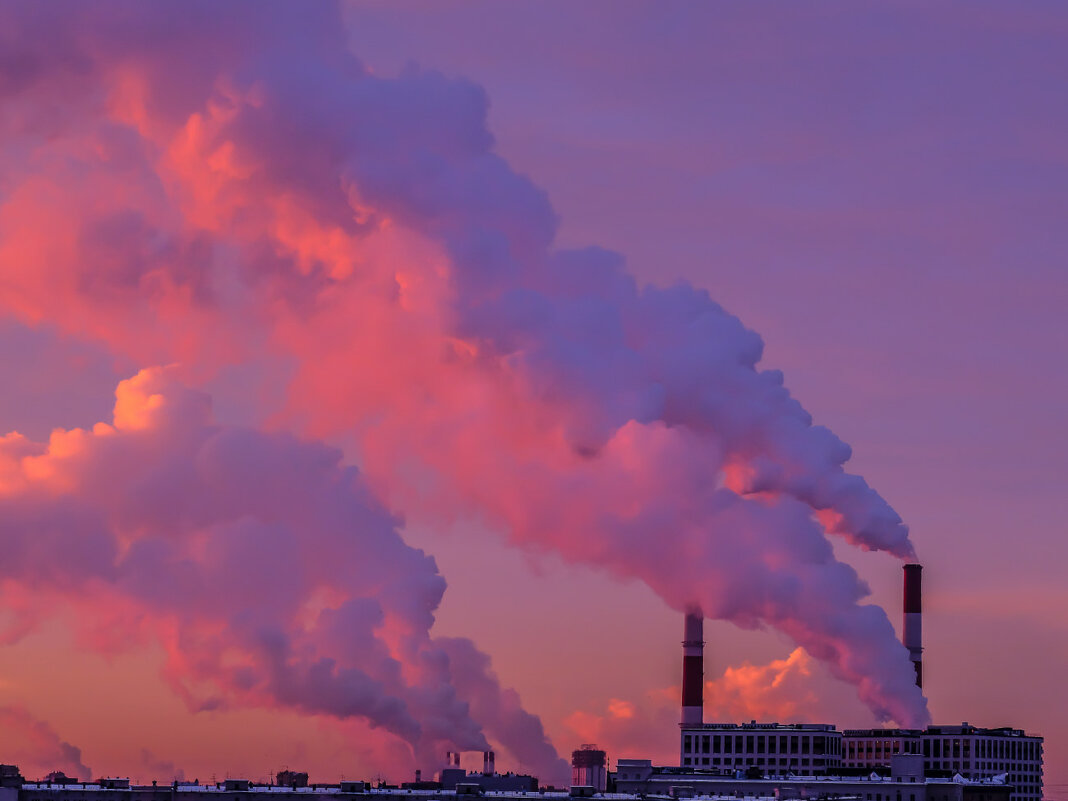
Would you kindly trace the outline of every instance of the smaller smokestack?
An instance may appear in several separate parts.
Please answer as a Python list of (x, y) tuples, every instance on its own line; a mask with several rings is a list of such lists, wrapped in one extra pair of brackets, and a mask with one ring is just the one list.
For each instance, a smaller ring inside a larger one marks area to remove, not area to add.
[(683, 657), (682, 710), (682, 725), (686, 726), (695, 725), (700, 726), (703, 722), (703, 661), (704, 651), (703, 630), (703, 614), (699, 609), (691, 608), (686, 613), (684, 627)]
[(452, 767), (452, 757), (453, 751), (446, 751), (446, 768)]
[(416, 768), (415, 773), (415, 779), (416, 783), (422, 782), (421, 781), (421, 770)]
[(454, 766), (458, 768), (460, 767), (460, 752), (454, 752), (453, 756), (454, 758)]
[(904, 569), (904, 590), (903, 597), (904, 615), (902, 635), (903, 643), (909, 651), (909, 655), (915, 669), (917, 686), (922, 688), (922, 637), (921, 578), (922, 566), (918, 564), (905, 564)]
[(495, 756), (493, 751), (486, 751), (482, 753), (484, 758), (483, 773), (484, 776), (493, 776), (495, 772)]

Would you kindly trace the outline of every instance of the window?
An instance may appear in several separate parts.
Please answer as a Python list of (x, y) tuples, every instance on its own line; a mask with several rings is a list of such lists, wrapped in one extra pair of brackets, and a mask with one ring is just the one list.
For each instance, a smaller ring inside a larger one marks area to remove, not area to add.
[(790, 736), (790, 754), (798, 754), (798, 736)]
[(705, 734), (702, 738), (702, 752), (706, 754), (710, 753), (710, 736)]
[(754, 736), (750, 735), (746, 737), (746, 753), (753, 753), (755, 749), (754, 748)]
[(721, 739), (720, 735), (713, 735), (713, 753), (721, 753)]
[(762, 734), (756, 738), (757, 740), (757, 754), (765, 754), (765, 744), (766, 738)]

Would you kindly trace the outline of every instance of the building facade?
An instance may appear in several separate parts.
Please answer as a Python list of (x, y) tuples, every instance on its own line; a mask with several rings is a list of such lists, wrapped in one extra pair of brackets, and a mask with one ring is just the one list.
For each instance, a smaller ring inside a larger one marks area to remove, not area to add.
[(1011, 787), (999, 779), (971, 780), (924, 777), (921, 755), (900, 755), (893, 759), (889, 776), (790, 775), (749, 778), (741, 775), (694, 769), (653, 766), (650, 760), (619, 759), (614, 777), (616, 790), (627, 795), (663, 796), (678, 798), (731, 796), (741, 799), (767, 798), (786, 799), (850, 799), (862, 801), (1009, 801)]
[(843, 735), (843, 767), (861, 769), (888, 766), (892, 756), (899, 754), (922, 754), (923, 731), (916, 729), (865, 729), (863, 730), (844, 730)]
[(809, 775), (821, 775), (839, 769), (842, 759), (842, 734), (831, 724), (787, 724), (750, 722), (745, 724), (708, 723), (681, 727), (681, 743), (680, 766), (684, 768), (743, 770), (754, 768), (767, 773), (803, 773)]
[(894, 730), (886, 729), (846, 730), (843, 737), (844, 767), (871, 768), (889, 765), (891, 756), (897, 753), (923, 754), (925, 771), (931, 774), (959, 775), (966, 779), (984, 779), (1004, 774), (1013, 789), (1010, 801), (1041, 801), (1043, 788), (1043, 738), (1028, 735), (1022, 730), (1010, 728), (989, 729), (972, 726), (965, 722), (958, 726), (931, 726), (924, 730)]

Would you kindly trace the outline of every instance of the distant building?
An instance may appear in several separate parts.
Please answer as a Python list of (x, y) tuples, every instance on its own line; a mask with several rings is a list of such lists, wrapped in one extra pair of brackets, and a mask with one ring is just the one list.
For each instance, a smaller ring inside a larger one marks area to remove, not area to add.
[[(537, 778), (530, 775), (510, 773), (499, 774), (495, 770), (495, 757), (493, 751), (485, 751), (483, 755), (483, 771), (479, 773), (469, 773), (460, 767), (460, 754), (456, 752), (446, 752), (446, 766), (439, 775), (438, 787), (447, 791), (457, 791), (462, 788), (467, 795), (473, 787), (481, 792), (491, 791), (498, 792), (536, 792), (540, 788)], [(430, 789), (425, 787), (412, 789)]]
[(607, 780), (606, 752), (598, 749), (594, 744), (584, 744), (580, 749), (572, 752), (572, 787), (591, 787), (597, 792), (605, 792)]

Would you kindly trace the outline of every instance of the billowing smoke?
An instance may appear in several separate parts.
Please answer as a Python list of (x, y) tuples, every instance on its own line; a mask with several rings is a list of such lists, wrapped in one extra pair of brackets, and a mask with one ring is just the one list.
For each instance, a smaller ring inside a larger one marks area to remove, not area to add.
[[(467, 640), (434, 641), (429, 632), (445, 586), (432, 558), (402, 542), (395, 519), (374, 500), (354, 468), (343, 466), (338, 450), (289, 436), (214, 423), (208, 397), (177, 382), (172, 371), (153, 367), (118, 385), (114, 420), (87, 430), (55, 430), (48, 443), (34, 443), (16, 434), (0, 439), (0, 536), (5, 546), (5, 594), (46, 596), (67, 603), (81, 616), (84, 639), (106, 650), (117, 639), (135, 643), (147, 634), (158, 638), (166, 650), (165, 677), (193, 709), (215, 709), (229, 705), (273, 706), (342, 719), (356, 716), (410, 744), (417, 764), (434, 766), (446, 749), (488, 749), (485, 732), (496, 737), (520, 759), (553, 777), (563, 768), (536, 720), (523, 711), (513, 690), (503, 690), (490, 673), (487, 659)], [(515, 738), (513, 721), (494, 713), (475, 720), (470, 710), (507, 707), (529, 725)], [(459, 655), (461, 681), (453, 682), (452, 653)], [(32, 629), (16, 617), (11, 624), (17, 635)], [(481, 660), (480, 677), (469, 676), (471, 660)], [(94, 641), (94, 632), (107, 632), (107, 639)]]
[(18, 705), (0, 706), (0, 746), (3, 750), (5, 761), (17, 764), (22, 774), (28, 779), (42, 779), (52, 772), (60, 772), (68, 777), (87, 781), (92, 778), (91, 770), (83, 761), (81, 749), (65, 740), (46, 722), (38, 718), (25, 708)]
[[(851, 450), (792, 399), (777, 371), (760, 369), (762, 340), (697, 288), (638, 286), (618, 255), (600, 249), (554, 250), (555, 217), (545, 194), (493, 152), (483, 91), (470, 83), (413, 67), (394, 79), (372, 75), (348, 51), (338, 10), (328, 3), (264, 8), (256, 4), (193, 2), (178, 7), (118, 3), (3, 6), (0, 159), (0, 304), (28, 321), (46, 319), (146, 363), (182, 360), (203, 378), (224, 381), (237, 364), (268, 386), (284, 386), (284, 402), (247, 397), (257, 412), (351, 448), (374, 491), (386, 504), (427, 526), (475, 515), (515, 543), (643, 581), (678, 611), (697, 604), (709, 617), (780, 630), (849, 683), (880, 719), (918, 726), (929, 718), (907, 657), (882, 609), (863, 603), (869, 589), (832, 551), (828, 533), (861, 547), (912, 557), (907, 530), (891, 507), (859, 477), (843, 471)], [(286, 637), (256, 641), (275, 696), (312, 712), (337, 708), (342, 678), (313, 694)], [(374, 628), (374, 616), (357, 604), (344, 626)]]

